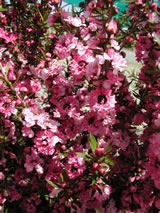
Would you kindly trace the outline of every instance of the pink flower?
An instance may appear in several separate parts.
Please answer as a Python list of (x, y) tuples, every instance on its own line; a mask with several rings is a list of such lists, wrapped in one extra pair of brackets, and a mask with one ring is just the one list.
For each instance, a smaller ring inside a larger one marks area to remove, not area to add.
[(55, 14), (50, 14), (47, 19), (47, 23), (51, 26), (54, 24), (56, 20), (59, 16), (60, 15), (53, 13)]
[(98, 89), (93, 90), (90, 95), (89, 98), (89, 104), (91, 109), (98, 112), (98, 113), (101, 118), (105, 118), (106, 114), (104, 113), (110, 112), (110, 110), (114, 109), (116, 101), (115, 102), (115, 97), (116, 96), (112, 95), (112, 91), (108, 89), (100, 88), (96, 88)]
[(108, 199), (111, 193), (111, 187), (109, 185), (105, 185), (103, 186), (99, 186), (99, 188), (101, 192), (100, 194), (97, 189), (93, 197), (97, 199), (95, 200), (99, 200), (97, 201), (101, 202)]
[(30, 81), (31, 91), (32, 93), (36, 93), (36, 92), (40, 91), (41, 87), (40, 81), (39, 83), (37, 80), (32, 80)]
[(160, 199), (156, 199), (155, 204), (156, 207), (159, 211), (160, 209)]
[(86, 166), (85, 167), (85, 162), (83, 158), (77, 155), (73, 152), (70, 151), (69, 153), (68, 160), (66, 166), (67, 174), (70, 179), (73, 179), (83, 174), (84, 170)]
[(154, 135), (153, 133), (149, 139), (150, 143), (149, 150), (154, 153), (154, 154), (160, 161), (160, 133), (154, 133)]
[(121, 72), (125, 69), (127, 65), (126, 66), (126, 62), (125, 60), (120, 53), (116, 52), (113, 48), (109, 48), (108, 51), (108, 56), (109, 56), (108, 58), (106, 54), (105, 53), (106, 60), (111, 60), (113, 68), (114, 68), (114, 74), (116, 74), (116, 76), (119, 71)]
[(28, 108), (24, 108), (22, 113), (23, 113), (25, 121), (24, 122), (24, 126), (27, 127), (23, 129), (23, 134), (30, 135), (31, 138), (33, 134), (28, 128), (29, 128), (37, 124), (39, 126), (43, 129), (46, 129), (48, 126), (52, 132), (56, 132), (57, 130), (57, 126), (59, 126), (58, 122), (57, 122), (52, 119), (50, 119), (48, 113), (44, 111), (44, 110), (40, 108), (39, 104), (34, 104), (34, 105)]
[(27, 153), (26, 157), (26, 161), (24, 165), (24, 168), (25, 166), (27, 172), (32, 172), (35, 167), (35, 171), (36, 170), (38, 174), (43, 174), (43, 166), (42, 168), (43, 161), (39, 156), (37, 152), (34, 148), (31, 148), (31, 155), (28, 155)]
[(5, 175), (1, 172), (0, 173), (0, 181), (4, 180), (5, 179)]
[(53, 198), (57, 196), (59, 192), (63, 191), (62, 190), (61, 188), (57, 189), (59, 188), (53, 188), (49, 195), (50, 198)]
[(39, 131), (37, 134), (35, 139), (34, 140), (34, 146), (38, 151), (38, 153), (41, 153), (45, 155), (53, 155), (53, 154), (55, 150), (55, 146), (59, 141), (61, 144), (61, 139), (54, 133), (49, 130), (44, 130), (46, 131)]
[(86, 66), (86, 77), (89, 81), (91, 78), (92, 77), (99, 77), (101, 71), (101, 67), (99, 63), (99, 59), (97, 57), (96, 59), (92, 58), (90, 63)]
[(67, 58), (70, 54), (72, 50), (76, 48), (78, 40), (78, 38), (76, 38), (73, 34), (69, 33), (66, 34), (66, 35), (59, 39), (57, 43), (56, 44), (55, 48), (55, 52), (60, 59), (62, 59)]
[(111, 20), (110, 22), (106, 24), (106, 30), (110, 33), (116, 34), (118, 31), (117, 25), (117, 21), (115, 20)]
[(5, 43), (13, 42), (14, 44), (15, 40), (16, 42), (17, 36), (13, 34), (10, 34), (2, 28), (0, 28), (0, 35), (1, 39), (5, 39)]
[(85, 74), (85, 65), (82, 63), (81, 65), (77, 63), (77, 62), (76, 60), (72, 60), (69, 66), (69, 71), (71, 75), (71, 77), (75, 84), (76, 83), (80, 82), (81, 79), (82, 81)]
[(8, 197), (10, 200), (10, 202), (13, 202), (18, 200), (22, 198), (22, 195), (17, 191), (19, 190), (17, 190), (15, 185), (11, 185), (13, 186), (10, 186), (7, 192), (8, 193)]
[(149, 58), (149, 50), (152, 46), (152, 42), (151, 41), (149, 38), (150, 37), (144, 36), (140, 36), (138, 37), (137, 38), (136, 49), (136, 53), (137, 61), (139, 62), (148, 58)]
[(9, 94), (6, 94), (1, 97), (0, 98), (0, 113), (5, 114), (3, 115), (7, 118), (11, 116), (12, 114), (16, 115), (17, 111), (17, 109), (15, 107), (15, 102), (11, 99)]
[(69, 16), (65, 19), (63, 19), (69, 23), (67, 24), (69, 24), (76, 27), (85, 26), (85, 24), (83, 24), (83, 22), (82, 18)]

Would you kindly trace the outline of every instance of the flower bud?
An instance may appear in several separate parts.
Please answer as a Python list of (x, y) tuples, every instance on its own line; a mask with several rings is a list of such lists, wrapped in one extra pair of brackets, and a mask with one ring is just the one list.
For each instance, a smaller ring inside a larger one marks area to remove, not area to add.
[(101, 174), (105, 174), (106, 173), (106, 169), (104, 168), (99, 168), (98, 170)]
[(94, 162), (92, 166), (93, 169), (97, 169), (99, 166), (99, 164), (95, 162)]
[(126, 41), (130, 43), (133, 41), (133, 38), (129, 36), (126, 36)]
[(67, 148), (66, 145), (61, 145), (61, 148), (64, 152)]
[(56, 4), (60, 3), (60, 0), (51, 0), (51, 4), (55, 5)]
[(154, 1), (153, 4), (152, 2), (150, 6), (152, 10), (156, 10), (157, 9), (157, 5)]
[(67, 186), (66, 182), (62, 182), (61, 185), (62, 188), (65, 188)]
[(96, 148), (95, 153), (97, 156), (103, 156), (104, 154), (104, 148)]

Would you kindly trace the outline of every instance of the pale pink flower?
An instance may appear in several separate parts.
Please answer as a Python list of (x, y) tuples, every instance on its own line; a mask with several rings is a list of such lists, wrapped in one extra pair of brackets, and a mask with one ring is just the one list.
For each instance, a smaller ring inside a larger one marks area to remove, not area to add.
[(5, 179), (5, 175), (1, 172), (0, 173), (0, 181), (4, 180)]
[(35, 167), (35, 171), (36, 170), (38, 174), (43, 174), (43, 166), (42, 168), (43, 161), (39, 156), (37, 152), (33, 147), (31, 150), (31, 154), (29, 155), (28, 153), (26, 156), (26, 161), (24, 165), (25, 168), (27, 172), (32, 172)]
[(39, 131), (37, 134), (35, 139), (34, 140), (34, 146), (38, 151), (38, 153), (41, 153), (45, 155), (53, 155), (55, 150), (55, 146), (58, 142), (60, 143), (62, 142), (61, 138), (60, 138), (51, 131), (49, 130), (45, 130), (43, 131)]
[(66, 166), (66, 168), (67, 174), (70, 179), (73, 179), (83, 174), (84, 170), (86, 166), (85, 167), (85, 162), (83, 158), (77, 155), (73, 152), (69, 152), (68, 160)]
[(124, 59), (120, 53), (116, 52), (113, 48), (109, 48), (108, 50), (108, 54), (109, 58), (107, 59), (111, 60), (113, 68), (114, 68), (114, 74), (116, 74), (120, 71), (121, 72), (127, 67), (125, 59)]
[(82, 18), (69, 16), (65, 19), (63, 19), (69, 23), (67, 24), (69, 24), (76, 27), (85, 26), (85, 24), (83, 22)]
[(55, 46), (55, 52), (60, 59), (63, 59), (69, 57), (70, 54), (72, 50), (76, 48), (78, 42), (78, 38), (73, 35), (74, 34), (68, 33), (67, 34), (58, 40)]
[(101, 71), (101, 67), (99, 63), (99, 59), (98, 58), (94, 59), (93, 57), (92, 63), (91, 61), (86, 67), (86, 77), (89, 81), (93, 75), (95, 77), (99, 77)]
[(62, 189), (60, 188), (53, 188), (49, 195), (50, 198), (53, 198), (57, 196), (60, 191), (61, 193)]
[(115, 20), (111, 20), (110, 22), (106, 24), (106, 30), (110, 33), (116, 34), (118, 31), (117, 25), (117, 21)]

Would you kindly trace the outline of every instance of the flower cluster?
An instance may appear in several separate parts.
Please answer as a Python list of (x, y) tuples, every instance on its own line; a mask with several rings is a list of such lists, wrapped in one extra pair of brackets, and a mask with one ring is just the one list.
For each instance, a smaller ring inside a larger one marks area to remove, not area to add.
[[(125, 15), (117, 18), (118, 9), (113, 1), (94, 0), (85, 2), (82, 11), (71, 14), (62, 9), (59, 1), (36, 1), (40, 3), (30, 3), (26, 0), (11, 1), (9, 7), (6, 3), (2, 4), (0, 15), (0, 45), (0, 197), (0, 211), (9, 212), (39, 213), (43, 212), (63, 213), (67, 212), (76, 213), (98, 212), (105, 213), (115, 212), (120, 213), (125, 212), (146, 213), (160, 210), (160, 147), (159, 143), (160, 135), (160, 112), (159, 108), (160, 94), (159, 88), (160, 78), (160, 53), (159, 49), (160, 23), (159, 7), (153, 1), (137, 0), (131, 2), (128, 7), (127, 15), (131, 18), (125, 22), (127, 29), (122, 28)], [(130, 92), (129, 83), (124, 73), (127, 66), (124, 52), (122, 48), (135, 41), (136, 47), (136, 55), (137, 61), (143, 64), (137, 79), (138, 83), (137, 91)], [(140, 127), (144, 130), (140, 133), (136, 130)], [(50, 6), (54, 4), (54, 9)]]

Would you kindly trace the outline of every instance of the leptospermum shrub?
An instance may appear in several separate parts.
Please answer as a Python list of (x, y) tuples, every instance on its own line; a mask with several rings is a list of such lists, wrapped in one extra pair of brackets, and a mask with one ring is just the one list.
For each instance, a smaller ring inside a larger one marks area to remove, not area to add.
[[(0, 8), (0, 127), (0, 211), (6, 213), (22, 212), (27, 213), (69, 213), (87, 213), (91, 212), (112, 213), (134, 212), (139, 213), (157, 213), (160, 209), (160, 90), (160, 15), (159, 8), (153, 1), (143, 0), (131, 1), (127, 12), (117, 19), (118, 8), (114, 5), (114, 1), (93, 0), (86, 3), (81, 11), (71, 13), (63, 10), (59, 1), (40, 0), (42, 1), (11, 0), (6, 2), (2, 1)], [(130, 93), (129, 84), (123, 72), (127, 66), (123, 48), (135, 43), (137, 61), (142, 63), (142, 67), (136, 80), (138, 88)], [(54, 10), (50, 5), (54, 5)], [(142, 131), (137, 131), (141, 127)]]

